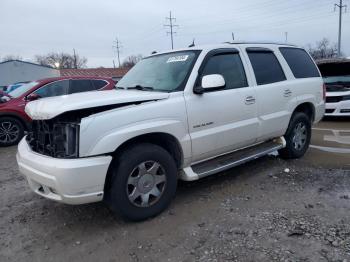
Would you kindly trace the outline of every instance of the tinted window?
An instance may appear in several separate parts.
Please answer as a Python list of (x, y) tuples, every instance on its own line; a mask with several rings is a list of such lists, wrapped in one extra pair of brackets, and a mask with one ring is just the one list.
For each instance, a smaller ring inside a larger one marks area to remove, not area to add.
[(84, 92), (91, 91), (95, 90), (95, 89), (90, 80), (71, 80), (71, 83), (69, 91), (70, 94)]
[(249, 52), (248, 50), (248, 55), (252, 65), (255, 75), (258, 86), (259, 85), (269, 84), (286, 80), (285, 75), (279, 62), (275, 55), (271, 52)]
[(305, 50), (296, 48), (280, 48), (280, 50), (282, 54), (287, 62), (295, 77), (296, 78), (301, 78), (320, 77), (319, 73), (315, 65), (310, 57)]
[(102, 80), (92, 80), (92, 82), (94, 86), (95, 89), (98, 90), (102, 88), (107, 85), (106, 81)]
[(64, 81), (59, 81), (48, 84), (40, 88), (34, 92), (36, 94), (43, 98), (57, 96), (63, 95), (67, 94), (67, 92), (69, 85), (69, 81), (67, 80), (62, 80)]
[(225, 80), (226, 84), (225, 89), (230, 89), (244, 87), (248, 86), (244, 69), (242, 62), (240, 58), (239, 54), (235, 54), (222, 54), (216, 55), (210, 58), (207, 62), (202, 72), (202, 77), (206, 75), (215, 74), (219, 74), (223, 76)]

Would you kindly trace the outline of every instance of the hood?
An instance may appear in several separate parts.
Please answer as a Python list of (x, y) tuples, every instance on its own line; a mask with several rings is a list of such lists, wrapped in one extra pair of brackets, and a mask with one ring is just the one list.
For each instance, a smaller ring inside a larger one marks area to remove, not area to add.
[(86, 92), (63, 96), (42, 99), (28, 103), (25, 109), (26, 113), (34, 120), (40, 120), (51, 119), (66, 112), (78, 110), (112, 105), (116, 105), (126, 103), (148, 101), (164, 99), (169, 98), (169, 93), (159, 92), (154, 92), (131, 90), (109, 90), (111, 91), (91, 92)]

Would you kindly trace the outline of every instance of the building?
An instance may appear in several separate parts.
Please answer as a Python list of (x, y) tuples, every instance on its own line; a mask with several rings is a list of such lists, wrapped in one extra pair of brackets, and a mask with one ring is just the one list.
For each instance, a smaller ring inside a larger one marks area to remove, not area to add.
[(29, 62), (17, 60), (9, 60), (11, 61), (1, 62), (0, 65), (0, 87), (5, 86), (19, 82), (23, 82), (32, 81), (45, 78), (61, 76), (59, 70), (50, 67), (37, 64)]
[(100, 67), (102, 68), (97, 68), (77, 69), (61, 69), (60, 71), (60, 75), (63, 76), (67, 77), (72, 76), (80, 76), (85, 77), (83, 76), (102, 77), (108, 77), (112, 78), (115, 82), (117, 82), (128, 72), (130, 68), (106, 68)]

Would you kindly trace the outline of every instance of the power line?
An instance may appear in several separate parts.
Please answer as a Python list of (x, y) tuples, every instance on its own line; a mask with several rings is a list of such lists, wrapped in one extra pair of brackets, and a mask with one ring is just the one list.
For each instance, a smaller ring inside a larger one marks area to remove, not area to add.
[(118, 60), (119, 68), (121, 67), (120, 57), (121, 47), (122, 49), (121, 43), (118, 39), (117, 37), (115, 41), (114, 39), (113, 45), (114, 43), (113, 48), (115, 48), (116, 52), (117, 52), (117, 56)]
[(177, 33), (174, 31), (174, 27), (178, 27), (179, 26), (173, 23), (175, 21), (176, 23), (176, 18), (172, 17), (172, 13), (170, 10), (170, 16), (165, 18), (167, 19), (165, 20), (169, 20), (169, 24), (166, 24), (163, 26), (171, 28), (170, 29), (170, 33), (169, 30), (167, 33), (168, 35), (170, 34), (171, 38), (171, 46), (173, 50), (174, 48), (174, 46), (173, 35)]
[(345, 5), (343, 5), (343, 0), (339, 0), (339, 4), (335, 4), (334, 8), (336, 9), (338, 6), (339, 10), (339, 21), (338, 38), (338, 57), (342, 56), (341, 55), (341, 42), (342, 26), (342, 17), (343, 9), (344, 7), (346, 11), (347, 6)]

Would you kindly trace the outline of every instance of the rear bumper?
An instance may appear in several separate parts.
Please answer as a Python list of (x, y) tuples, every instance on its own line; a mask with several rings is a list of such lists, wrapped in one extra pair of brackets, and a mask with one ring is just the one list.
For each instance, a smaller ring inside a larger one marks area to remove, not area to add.
[(19, 167), (19, 171), (27, 178), (30, 188), (36, 193), (46, 198), (60, 202), (70, 204), (82, 204), (101, 201), (103, 198), (103, 192), (105, 179), (112, 157), (108, 156), (74, 159), (58, 159), (40, 155), (32, 151), (24, 138), (18, 145), (17, 162)]

